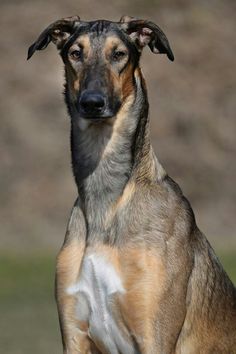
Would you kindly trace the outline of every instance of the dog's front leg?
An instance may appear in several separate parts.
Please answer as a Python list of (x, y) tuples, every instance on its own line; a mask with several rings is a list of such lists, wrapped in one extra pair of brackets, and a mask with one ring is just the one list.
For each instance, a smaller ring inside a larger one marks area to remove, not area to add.
[(85, 247), (86, 231), (86, 227), (84, 217), (77, 201), (71, 215), (64, 243), (57, 257), (56, 274), (56, 287), (55, 291), (60, 323), (64, 354), (94, 354), (97, 352), (91, 347), (94, 347), (87, 335), (86, 328), (78, 321), (77, 316), (79, 309), (77, 309), (77, 295), (72, 292), (71, 290), (76, 283), (78, 278)]

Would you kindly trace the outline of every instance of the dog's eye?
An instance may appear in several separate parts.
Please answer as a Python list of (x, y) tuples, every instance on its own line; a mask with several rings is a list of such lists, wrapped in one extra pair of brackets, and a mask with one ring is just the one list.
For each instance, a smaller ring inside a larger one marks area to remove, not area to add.
[(73, 50), (70, 54), (70, 58), (72, 58), (74, 60), (80, 60), (82, 56), (82, 51), (81, 49), (79, 50)]
[(117, 50), (116, 52), (115, 50), (112, 54), (112, 60), (115, 61), (119, 61), (125, 57), (126, 56), (126, 52), (125, 51)]

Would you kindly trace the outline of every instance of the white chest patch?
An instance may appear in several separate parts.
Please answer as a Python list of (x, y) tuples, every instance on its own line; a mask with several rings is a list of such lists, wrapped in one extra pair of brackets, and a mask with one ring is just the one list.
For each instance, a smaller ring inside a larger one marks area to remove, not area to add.
[(67, 289), (68, 294), (75, 295), (77, 299), (76, 314), (78, 320), (87, 322), (89, 329), (89, 336), (96, 342), (102, 343), (108, 353), (116, 354), (120, 353), (133, 354), (135, 353), (132, 343), (125, 338), (118, 326), (112, 311), (112, 306), (115, 295), (121, 295), (125, 293), (121, 280), (113, 265), (100, 255), (90, 254), (84, 258), (81, 269), (79, 280), (78, 282)]
[(118, 275), (113, 266), (105, 260), (103, 256), (91, 254), (84, 258), (82, 265), (82, 269), (80, 275), (79, 281), (74, 285), (68, 288), (68, 294), (74, 294), (78, 292), (82, 292), (86, 294), (89, 298), (91, 302), (91, 305), (95, 305), (98, 299), (99, 295), (104, 301), (105, 297), (117, 292), (124, 293), (124, 289), (122, 285), (121, 280)]

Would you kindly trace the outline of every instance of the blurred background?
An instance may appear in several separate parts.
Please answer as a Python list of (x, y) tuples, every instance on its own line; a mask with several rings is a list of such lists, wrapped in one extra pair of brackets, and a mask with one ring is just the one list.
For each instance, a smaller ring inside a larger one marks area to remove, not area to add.
[(142, 59), (142, 67), (148, 86), (152, 127), (152, 141), (159, 159), (167, 171), (180, 185), (193, 207), (199, 227), (205, 233), (232, 279), (236, 282), (236, 162), (236, 124), (235, 120), (236, 104), (236, 47), (235, 34), (236, 2), (228, 0), (128, 0), (34, 1), (1, 0), (0, 9), (1, 43), (0, 69), (1, 113), (0, 146), (0, 221), (1, 225), (0, 238), (0, 352), (7, 354), (48, 353), (62, 353), (53, 292), (55, 257), (63, 241), (70, 210), (76, 197), (76, 190), (71, 171), (69, 139), (70, 125), (63, 99), (63, 66), (54, 46), (50, 44), (46, 51), (39, 52), (27, 63), (26, 58), (28, 48), (48, 24), (62, 17), (78, 14), (84, 20), (103, 18), (116, 21), (124, 14), (149, 19), (158, 24), (166, 33), (176, 58), (173, 64), (164, 56), (153, 55), (147, 48)]

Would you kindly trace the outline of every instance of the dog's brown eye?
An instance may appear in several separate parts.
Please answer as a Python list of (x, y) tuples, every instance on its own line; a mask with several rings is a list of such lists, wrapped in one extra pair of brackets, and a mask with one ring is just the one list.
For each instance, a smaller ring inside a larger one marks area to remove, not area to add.
[(82, 50), (81, 49), (79, 50), (74, 50), (70, 53), (70, 57), (75, 60), (77, 60), (81, 59), (82, 54)]
[(114, 61), (118, 61), (124, 58), (126, 54), (126, 52), (124, 51), (120, 51), (120, 50), (118, 51), (114, 51), (112, 55), (112, 60)]

